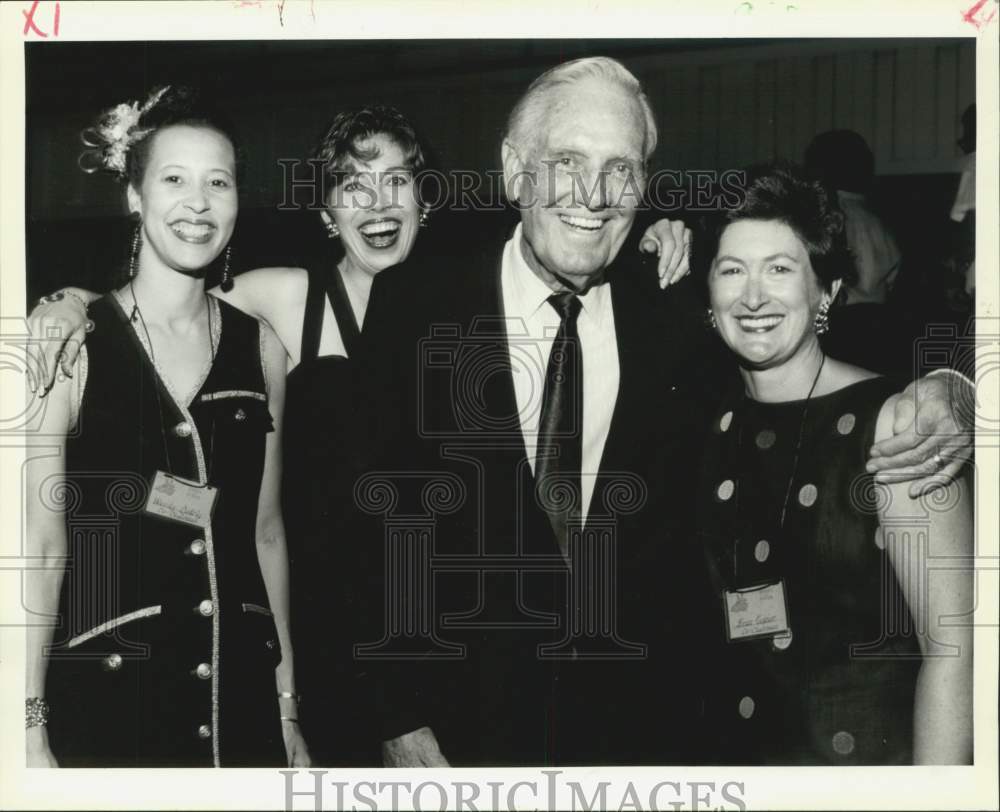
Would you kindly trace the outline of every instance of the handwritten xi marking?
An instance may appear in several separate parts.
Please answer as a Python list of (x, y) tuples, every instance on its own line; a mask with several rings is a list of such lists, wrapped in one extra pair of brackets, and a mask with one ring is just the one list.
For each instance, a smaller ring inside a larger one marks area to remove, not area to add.
[[(37, 25), (35, 21), (35, 14), (39, 10), (40, 0), (33, 0), (30, 10), (22, 10), (22, 14), (25, 18), (25, 21), (22, 35), (27, 37), (31, 31), (37, 36), (41, 38), (48, 38), (48, 34)], [(60, 17), (60, 2), (55, 2), (52, 18), (52, 36), (59, 37)]]

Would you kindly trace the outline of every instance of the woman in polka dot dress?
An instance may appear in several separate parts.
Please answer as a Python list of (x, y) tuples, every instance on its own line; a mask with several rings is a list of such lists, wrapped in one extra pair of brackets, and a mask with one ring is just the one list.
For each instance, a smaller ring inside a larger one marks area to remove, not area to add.
[(876, 483), (864, 469), (872, 443), (891, 435), (896, 385), (865, 370), (825, 357), (817, 337), (827, 328), (827, 311), (851, 271), (840, 215), (823, 189), (791, 168), (767, 168), (749, 177), (745, 202), (725, 215), (705, 243), (710, 324), (739, 361), (743, 385), (726, 398), (716, 418), (703, 463), (699, 526), (717, 595), (716, 678), (707, 703), (707, 729), (717, 737), (720, 762), (752, 764), (841, 764), (972, 763), (972, 636), (969, 615), (972, 609), (972, 482), (967, 476), (926, 496), (911, 499), (906, 483)]

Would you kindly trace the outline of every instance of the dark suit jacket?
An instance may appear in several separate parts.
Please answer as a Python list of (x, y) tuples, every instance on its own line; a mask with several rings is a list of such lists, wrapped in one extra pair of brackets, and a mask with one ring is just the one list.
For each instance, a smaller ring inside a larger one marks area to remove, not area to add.
[[(548, 519), (538, 505), (519, 424), (508, 353), (509, 342), (526, 364), (535, 363), (532, 344), (505, 330), (499, 281), (502, 242), (481, 250), (432, 264), (412, 263), (379, 273), (372, 292), (363, 338), (367, 386), (359, 403), (380, 451), (366, 460), (356, 493), (362, 508), (375, 515), (367, 540), (385, 575), (385, 606), (372, 606), (372, 614), (390, 625), (371, 632), (381, 639), (373, 671), (381, 674), (379, 709), (386, 739), (430, 724), (452, 764), (697, 763), (702, 759), (699, 718), (705, 665), (699, 655), (709, 591), (691, 527), (694, 483), (706, 414), (717, 389), (718, 360), (700, 323), (702, 308), (689, 280), (661, 293), (652, 269), (631, 262), (632, 248), (609, 271), (620, 364), (619, 392), (585, 528), (572, 569), (561, 559)], [(391, 504), (379, 497), (378, 484), (393, 493)]]

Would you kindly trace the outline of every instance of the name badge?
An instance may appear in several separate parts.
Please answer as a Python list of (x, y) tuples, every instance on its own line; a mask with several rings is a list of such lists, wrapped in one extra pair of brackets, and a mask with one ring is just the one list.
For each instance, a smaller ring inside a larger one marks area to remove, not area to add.
[(729, 642), (734, 642), (772, 636), (790, 631), (784, 585), (784, 580), (739, 591), (726, 590), (723, 594), (726, 611), (727, 636)]
[(201, 484), (158, 470), (154, 476), (151, 489), (145, 507), (146, 513), (197, 527), (206, 527), (210, 525), (218, 491), (216, 487)]

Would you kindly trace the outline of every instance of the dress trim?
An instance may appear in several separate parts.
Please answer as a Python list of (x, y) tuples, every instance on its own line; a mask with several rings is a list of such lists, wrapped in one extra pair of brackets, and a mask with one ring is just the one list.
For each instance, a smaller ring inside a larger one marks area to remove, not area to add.
[(225, 399), (234, 398), (250, 398), (267, 403), (267, 394), (249, 390), (224, 390), (222, 391), (202, 394), (198, 398), (198, 402), (208, 402)]
[(143, 608), (104, 622), (86, 632), (71, 638), (67, 644), (67, 648), (73, 648), (93, 638), (134, 620), (160, 615), (162, 611), (162, 605), (156, 605)]
[(242, 603), (242, 608), (244, 612), (248, 612), (255, 613), (271, 617), (273, 617), (272, 611), (266, 607), (252, 603)]
[[(220, 618), (221, 610), (216, 573), (213, 535), (210, 523), (203, 528), (211, 599), (215, 608), (211, 616), (212, 628), (212, 737), (213, 766), (221, 767), (220, 749), (219, 708), (220, 686)], [(144, 330), (139, 329), (136, 324), (126, 317), (126, 322), (130, 324), (165, 390), (191, 429), (190, 440), (193, 444), (198, 472), (198, 484), (207, 485), (207, 471), (202, 444), (196, 423), (188, 408), (190, 398), (194, 397), (207, 380), (215, 360), (213, 353), (197, 387), (190, 393), (189, 400), (182, 401), (155, 360)], [(208, 303), (212, 316), (212, 340), (216, 352), (220, 344), (222, 328), (219, 302), (212, 296), (208, 296)], [(125, 316), (126, 308), (121, 294), (117, 290), (113, 296)]]

